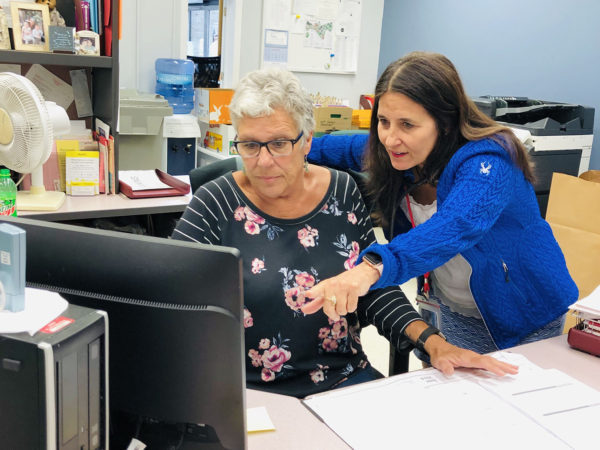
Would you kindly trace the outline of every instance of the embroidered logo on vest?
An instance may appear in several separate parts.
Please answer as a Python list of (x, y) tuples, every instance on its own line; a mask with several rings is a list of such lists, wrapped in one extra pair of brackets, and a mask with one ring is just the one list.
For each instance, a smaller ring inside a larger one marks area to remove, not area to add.
[(485, 175), (489, 175), (490, 171), (490, 170), (492, 167), (491, 163), (483, 162), (481, 164), (480, 173)]

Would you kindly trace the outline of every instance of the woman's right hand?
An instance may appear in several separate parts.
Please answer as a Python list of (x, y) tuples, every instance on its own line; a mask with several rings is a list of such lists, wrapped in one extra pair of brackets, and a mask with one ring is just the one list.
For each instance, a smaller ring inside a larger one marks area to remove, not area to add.
[(337, 321), (342, 316), (355, 311), (357, 308), (359, 297), (365, 295), (373, 284), (376, 283), (380, 276), (379, 271), (366, 263), (361, 263), (351, 269), (331, 278), (324, 280), (305, 292), (305, 297), (313, 299), (310, 303), (305, 304), (301, 309), (306, 314), (313, 314), (322, 308), (324, 313), (330, 318)]

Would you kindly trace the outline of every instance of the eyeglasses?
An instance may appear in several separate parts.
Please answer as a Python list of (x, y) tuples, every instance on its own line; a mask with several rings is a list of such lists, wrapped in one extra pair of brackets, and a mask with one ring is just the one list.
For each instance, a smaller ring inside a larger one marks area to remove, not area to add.
[(233, 141), (233, 145), (240, 156), (247, 159), (256, 158), (259, 156), (261, 148), (264, 146), (272, 157), (278, 157), (289, 156), (293, 150), (293, 146), (300, 140), (303, 135), (302, 130), (296, 139), (278, 139), (265, 142), (249, 141)]

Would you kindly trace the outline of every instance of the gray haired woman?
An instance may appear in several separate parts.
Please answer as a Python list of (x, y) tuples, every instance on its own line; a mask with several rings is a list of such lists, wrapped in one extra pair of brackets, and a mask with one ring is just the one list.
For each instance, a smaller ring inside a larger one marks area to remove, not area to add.
[[(244, 314), (247, 386), (298, 397), (381, 377), (369, 364), (360, 342), (361, 326), (372, 324), (402, 352), (409, 351), (416, 345), (429, 353), (434, 366), (447, 373), (460, 366), (485, 368), (499, 374), (516, 373), (515, 367), (452, 345), (436, 334), (419, 342), (419, 336), (427, 327), (397, 286), (376, 290), (362, 297), (355, 312), (330, 319), (324, 314), (305, 315), (301, 309), (307, 301), (305, 292), (322, 280), (354, 267), (360, 251), (375, 242), (369, 216), (356, 185), (347, 173), (308, 164), (305, 158), (310, 150), (314, 124), (311, 101), (294, 75), (286, 71), (267, 69), (249, 73), (239, 82), (229, 110), (238, 136), (234, 144), (243, 161), (244, 170), (229, 173), (198, 188), (174, 232), (173, 238), (239, 248), (244, 259)], [(328, 302), (335, 303), (336, 299), (329, 297)]]

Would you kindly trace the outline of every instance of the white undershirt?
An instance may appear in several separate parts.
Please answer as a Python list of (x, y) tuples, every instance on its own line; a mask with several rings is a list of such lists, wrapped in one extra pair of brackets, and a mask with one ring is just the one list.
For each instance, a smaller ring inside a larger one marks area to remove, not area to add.
[[(469, 282), (472, 271), (471, 267), (461, 254), (458, 254), (443, 265), (433, 270), (431, 276), (431, 282), (435, 291), (436, 296), (447, 306), (453, 311), (467, 316), (481, 318), (469, 286)], [(437, 200), (428, 205), (423, 205), (416, 202), (413, 197), (409, 195), (411, 209), (416, 227), (430, 219), (437, 210)], [(403, 199), (400, 206), (407, 218), (410, 220), (405, 198)]]

